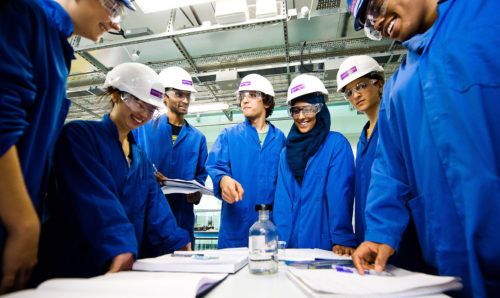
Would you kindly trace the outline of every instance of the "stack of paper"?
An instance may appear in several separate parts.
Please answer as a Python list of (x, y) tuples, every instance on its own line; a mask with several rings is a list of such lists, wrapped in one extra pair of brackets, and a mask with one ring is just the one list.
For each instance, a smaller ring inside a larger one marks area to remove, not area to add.
[(372, 297), (381, 296), (391, 296), (395, 297), (410, 296), (427, 295), (445, 292), (445, 291), (462, 289), (458, 277), (438, 276), (412, 272), (391, 266), (388, 266), (386, 271), (392, 276), (372, 275), (361, 275), (354, 273), (344, 273), (329, 269), (299, 269), (291, 267), (287, 267), (287, 275), (293, 281), (310, 297), (327, 297), (335, 295), (347, 295), (368, 296)]
[(351, 257), (341, 256), (336, 254), (331, 251), (319, 249), (286, 249), (279, 251), (279, 259), (285, 261), (303, 261), (326, 260), (351, 260)]
[(131, 271), (108, 274), (89, 279), (79, 278), (71, 278), (51, 279), (41, 284), (34, 290), (28, 290), (14, 293), (5, 297), (12, 298), (82, 298), (86, 297), (99, 298), (122, 298), (135, 297), (148, 298), (171, 297), (180, 297), (193, 298), (205, 292), (217, 284), (225, 278), (227, 274), (172, 273), (130, 272)]
[(202, 194), (209, 195), (213, 195), (213, 190), (205, 186), (194, 180), (190, 181), (183, 180), (179, 179), (167, 179), (162, 180), (163, 185), (161, 188), (164, 194), (179, 193), (186, 194), (198, 192)]
[(184, 272), (224, 273), (235, 273), (248, 263), (248, 248), (230, 248), (232, 249), (211, 250), (189, 251), (177, 251), (172, 254), (165, 255), (154, 258), (140, 259), (136, 261), (133, 266), (133, 270), (148, 271)]

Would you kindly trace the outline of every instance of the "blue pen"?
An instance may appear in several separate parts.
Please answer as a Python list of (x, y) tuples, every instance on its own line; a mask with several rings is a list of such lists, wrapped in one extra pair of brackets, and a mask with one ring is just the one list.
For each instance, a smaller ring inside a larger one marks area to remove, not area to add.
[(158, 175), (159, 175), (159, 172), (154, 163), (152, 164), (154, 171), (154, 173)]
[[(332, 265), (332, 269), (336, 270), (338, 272), (346, 273), (359, 274), (359, 273), (355, 268), (343, 265)], [(384, 271), (383, 271), (379, 273), (372, 269), (369, 270), (365, 269), (364, 272), (365, 274), (370, 275), (388, 276), (392, 276), (392, 274), (388, 272)]]

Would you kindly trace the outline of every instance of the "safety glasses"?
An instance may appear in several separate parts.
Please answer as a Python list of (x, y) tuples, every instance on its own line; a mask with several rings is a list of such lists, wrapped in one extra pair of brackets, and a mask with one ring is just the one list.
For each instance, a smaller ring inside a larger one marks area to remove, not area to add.
[(120, 22), (122, 18), (126, 13), (126, 9), (125, 5), (121, 2), (117, 0), (99, 0), (101, 5), (111, 16), (111, 22), (116, 24), (120, 23)]
[(364, 30), (367, 37), (373, 40), (381, 40), (382, 36), (381, 32), (375, 29), (375, 25), (376, 21), (379, 17), (383, 17), (386, 13), (388, 0), (370, 0), (367, 5), (366, 12), (366, 16), (364, 24)]
[(174, 98), (180, 100), (187, 99), (189, 102), (193, 97), (193, 96), (191, 92), (187, 92), (174, 89), (168, 89), (170, 90), (166, 90), (166, 94), (167, 94), (169, 98)]
[(147, 112), (148, 118), (153, 117), (153, 118), (157, 118), (158, 117), (160, 113), (158, 108), (139, 99), (134, 96), (133, 95), (126, 92), (122, 92), (121, 96), (121, 100), (134, 112), (137, 113), (141, 113), (145, 111)]
[(315, 116), (321, 109), (324, 105), (321, 103), (317, 103), (315, 104), (306, 105), (300, 106), (289, 106), (288, 109), (288, 113), (290, 117), (294, 117), (299, 115), (301, 112), (307, 117)]
[(242, 100), (246, 99), (250, 101), (255, 101), (263, 98), (263, 93), (259, 91), (242, 91), (237, 93), (237, 98), (239, 102), (244, 101)]
[(354, 96), (354, 92), (355, 92), (359, 94), (369, 86), (370, 84), (375, 85), (375, 83), (378, 81), (375, 79), (371, 79), (369, 82), (365, 81), (360, 82), (358, 83), (353, 87), (349, 89), (345, 90), (344, 95), (345, 98), (348, 102)]

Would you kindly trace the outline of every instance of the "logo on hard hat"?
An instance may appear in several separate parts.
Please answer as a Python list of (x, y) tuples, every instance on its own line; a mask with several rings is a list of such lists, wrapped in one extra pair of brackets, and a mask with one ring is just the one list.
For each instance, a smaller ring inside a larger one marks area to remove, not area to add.
[(251, 85), (251, 81), (244, 81), (246, 82), (242, 82), (240, 85), (240, 87), (249, 86)]
[(302, 84), (298, 85), (294, 87), (291, 89), (291, 93), (294, 93), (305, 88), (305, 84)]
[(163, 99), (163, 93), (157, 90), (153, 89), (150, 90), (150, 95), (152, 95), (158, 98)]
[(193, 85), (192, 81), (186, 80), (182, 80), (182, 84), (192, 86)]
[(350, 75), (356, 72), (357, 72), (357, 70), (356, 66), (354, 66), (352, 67), (343, 73), (341, 75), (341, 80), (343, 80)]
[(358, 0), (353, 0), (350, 7), (350, 10), (352, 14), (355, 14), (355, 9), (358, 2)]

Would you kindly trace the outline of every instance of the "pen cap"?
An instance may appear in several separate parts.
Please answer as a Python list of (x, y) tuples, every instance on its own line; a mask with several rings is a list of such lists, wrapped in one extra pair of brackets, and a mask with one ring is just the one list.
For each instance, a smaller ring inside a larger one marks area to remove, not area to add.
[(259, 205), (255, 205), (255, 211), (272, 211), (273, 207), (273, 205), (267, 204), (257, 204)]

